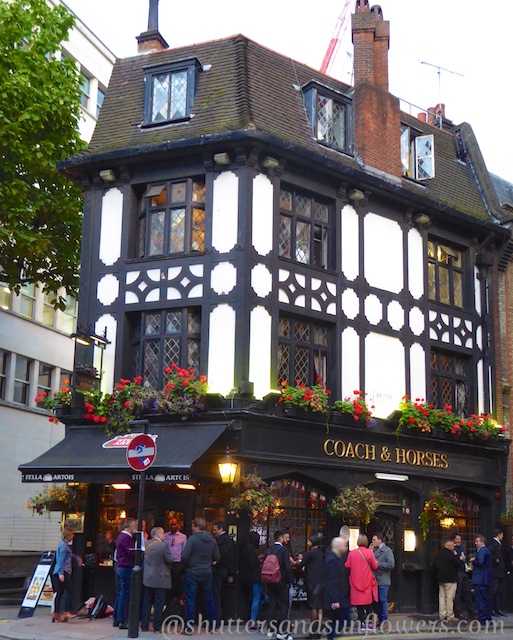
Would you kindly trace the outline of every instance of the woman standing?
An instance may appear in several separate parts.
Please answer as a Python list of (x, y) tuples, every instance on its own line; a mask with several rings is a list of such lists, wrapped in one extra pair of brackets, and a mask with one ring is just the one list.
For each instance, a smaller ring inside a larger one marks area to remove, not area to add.
[(77, 561), (80, 567), (82, 563), (82, 559), (74, 555), (70, 549), (70, 545), (73, 540), (75, 533), (72, 528), (65, 528), (63, 534), (63, 538), (59, 545), (56, 552), (56, 562), (52, 577), (53, 586), (56, 593), (55, 606), (55, 611), (52, 617), (52, 622), (65, 622), (76, 616), (69, 612), (72, 602), (72, 584), (71, 580), (72, 566), (73, 558)]
[[(363, 629), (365, 629), (365, 621), (368, 615), (372, 614), (372, 603), (378, 601), (378, 592), (376, 579), (373, 572), (378, 569), (378, 564), (372, 551), (368, 549), (368, 539), (366, 535), (360, 534), (357, 541), (357, 548), (349, 552), (345, 566), (349, 569), (350, 597), (351, 605), (357, 607), (359, 620)], [(369, 624), (369, 629), (373, 629), (372, 624)]]

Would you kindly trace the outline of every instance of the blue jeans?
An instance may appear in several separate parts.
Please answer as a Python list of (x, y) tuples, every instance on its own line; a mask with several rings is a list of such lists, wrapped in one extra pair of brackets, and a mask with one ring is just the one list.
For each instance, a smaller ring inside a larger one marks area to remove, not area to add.
[(144, 596), (141, 620), (141, 629), (147, 630), (149, 625), (150, 612), (152, 603), (153, 602), (154, 607), (153, 626), (155, 631), (160, 631), (162, 627), (163, 610), (168, 590), (163, 588), (155, 588), (144, 586)]
[(388, 598), (389, 585), (378, 585), (379, 614), (379, 620), (382, 621), (388, 620), (388, 605), (387, 596)]
[(206, 612), (210, 622), (216, 623), (216, 611), (213, 594), (212, 581), (212, 572), (196, 574), (186, 570), (184, 580), (185, 608), (185, 613), (186, 623), (194, 624), (195, 618), (196, 597), (199, 589), (202, 591)]
[(117, 571), (118, 579), (118, 591), (115, 603), (115, 609), (113, 615), (114, 619), (121, 623), (127, 623), (128, 616), (127, 615), (128, 605), (130, 597), (131, 580), (132, 568), (118, 567)]
[(249, 621), (255, 622), (257, 618), (259, 610), (263, 604), (266, 600), (266, 596), (263, 592), (262, 585), (259, 581), (251, 583), (252, 597)]

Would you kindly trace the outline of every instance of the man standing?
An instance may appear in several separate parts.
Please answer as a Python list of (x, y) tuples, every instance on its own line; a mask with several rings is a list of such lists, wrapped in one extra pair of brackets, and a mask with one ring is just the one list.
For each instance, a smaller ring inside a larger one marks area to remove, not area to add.
[(169, 531), (165, 533), (164, 540), (170, 551), (172, 557), (171, 574), (171, 587), (167, 594), (166, 609), (163, 616), (166, 617), (176, 612), (172, 606), (172, 598), (180, 598), (183, 592), (183, 567), (182, 556), (187, 540), (187, 536), (181, 532), (179, 523), (177, 517), (171, 517), (169, 521)]
[(118, 590), (114, 606), (113, 618), (113, 626), (119, 626), (120, 629), (128, 629), (128, 605), (130, 597), (131, 576), (135, 561), (135, 541), (134, 536), (137, 530), (138, 524), (137, 519), (129, 518), (125, 520), (124, 528), (119, 535), (116, 544), (116, 553), (118, 584)]
[(465, 619), (463, 612), (464, 607), (469, 618), (475, 618), (476, 614), (472, 599), (471, 587), (467, 571), (466, 557), (462, 543), (462, 538), (460, 534), (454, 534), (452, 538), (455, 544), (455, 551), (459, 561), (457, 590), (455, 600), (455, 616), (461, 619)]
[(144, 556), (143, 573), (144, 596), (141, 620), (141, 631), (148, 631), (150, 613), (152, 602), (154, 610), (153, 625), (155, 633), (160, 633), (162, 628), (163, 610), (167, 592), (171, 585), (171, 573), (172, 557), (169, 549), (164, 540), (164, 530), (160, 527), (154, 527), (150, 532), (151, 540), (146, 543)]
[(281, 640), (293, 640), (288, 632), (290, 625), (288, 614), (289, 600), (289, 589), (293, 582), (293, 573), (290, 562), (290, 556), (288, 550), (283, 546), (284, 538), (284, 533), (278, 530), (274, 534), (274, 543), (268, 550), (267, 555), (276, 555), (279, 561), (281, 577), (280, 581), (276, 583), (267, 583), (267, 592), (269, 599), (267, 622), (268, 626), (267, 638)]
[(216, 613), (212, 587), (212, 564), (219, 561), (220, 557), (218, 547), (212, 535), (206, 531), (206, 522), (204, 518), (195, 518), (191, 524), (192, 534), (187, 541), (182, 556), (185, 569), (184, 583), (185, 599), (185, 613), (186, 623), (184, 631), (187, 635), (192, 635), (195, 616), (195, 607), (198, 590), (202, 591), (206, 611), (213, 628), (215, 627)]
[(383, 535), (377, 532), (373, 534), (370, 546), (374, 553), (375, 558), (378, 564), (378, 568), (375, 574), (378, 587), (379, 610), (378, 619), (378, 627), (388, 620), (388, 593), (391, 583), (391, 572), (395, 565), (395, 559), (392, 551), (383, 541)]
[(435, 559), (435, 567), (437, 578), (439, 585), (439, 619), (451, 622), (455, 622), (454, 607), (454, 601), (456, 592), (458, 575), (459, 560), (454, 551), (454, 541), (449, 538), (444, 541), (444, 547)]
[(225, 619), (227, 611), (226, 603), (227, 597), (226, 590), (227, 582), (229, 577), (233, 578), (235, 570), (234, 566), (235, 560), (234, 546), (233, 542), (227, 533), (223, 522), (219, 521), (213, 524), (212, 532), (218, 546), (220, 557), (219, 561), (213, 566), (213, 590), (217, 616), (218, 620)]
[(472, 582), (474, 589), (478, 614), (478, 618), (481, 623), (491, 620), (491, 609), (492, 605), (491, 598), (492, 572), (492, 557), (490, 552), (486, 545), (486, 539), (481, 534), (475, 537), (476, 555), (470, 558), (472, 565)]
[(505, 616), (502, 610), (501, 599), (502, 601), (502, 587), (505, 575), (505, 566), (503, 552), (502, 542), (504, 534), (499, 528), (493, 531), (493, 540), (487, 545), (492, 557), (492, 600), (493, 606), (492, 615), (497, 616)]

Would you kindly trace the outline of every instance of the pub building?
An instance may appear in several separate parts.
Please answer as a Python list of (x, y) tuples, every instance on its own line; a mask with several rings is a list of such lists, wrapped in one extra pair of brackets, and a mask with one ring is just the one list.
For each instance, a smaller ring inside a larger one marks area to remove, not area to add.
[[(401, 397), (425, 398), (437, 408), (449, 403), (456, 414), (490, 413), (501, 422), (503, 405), (495, 383), (501, 376), (495, 332), (498, 320), (497, 278), (510, 232), (498, 224), (500, 214), (480, 150), (470, 125), (450, 122), (442, 105), (415, 116), (400, 109), (399, 100), (388, 92), (389, 25), (380, 7), (358, 0), (352, 22), (355, 73), (352, 87), (240, 36), (173, 49), (159, 33), (155, 2), (151, 2), (148, 29), (138, 37), (141, 55), (117, 61), (92, 141), (85, 152), (60, 164), (62, 170), (84, 188), (84, 213), (79, 308), (76, 370), (96, 366), (102, 390), (111, 391), (120, 379), (141, 376), (145, 385), (161, 390), (165, 380), (164, 368), (173, 363), (207, 376), (209, 389), (204, 408), (186, 420), (154, 412), (144, 417), (157, 444), (156, 460), (147, 473), (143, 518), (147, 530), (176, 516), (188, 535), (193, 516), (204, 516), (209, 524), (223, 519), (239, 545), (253, 526), (266, 545), (275, 530), (290, 527), (293, 553), (304, 552), (308, 535), (322, 531), (324, 548), (344, 523), (370, 534), (379, 529), (397, 558), (389, 599), (399, 611), (437, 611), (436, 587), (431, 565), (444, 537), (451, 529), (460, 532), (468, 550), (479, 532), (489, 537), (504, 507), (509, 444), (506, 437), (468, 440), (443, 432), (396, 428)], [(84, 530), (76, 536), (76, 551), (89, 555), (82, 572), (85, 596), (101, 590), (112, 601), (114, 585), (110, 542), (125, 517), (137, 515), (139, 475), (126, 464), (126, 438), (105, 435), (104, 425), (86, 422), (77, 392), (62, 443), (20, 468), (23, 482), (67, 482), (74, 490)], [(374, 415), (368, 426), (341, 412), (315, 413), (278, 403), (281, 381), (313, 385), (322, 377), (334, 401), (361, 389)], [(254, 472), (270, 483), (280, 509), (265, 521), (252, 523), (245, 513), (230, 513), (229, 498), (237, 494), (239, 477)], [(369, 525), (330, 516), (326, 508), (341, 486), (362, 484), (377, 491), (381, 504)], [(433, 522), (425, 541), (417, 518), (434, 488), (458, 494), (458, 515), (448, 522)], [(218, 467), (228, 453), (238, 470), (232, 482), (222, 483)]]

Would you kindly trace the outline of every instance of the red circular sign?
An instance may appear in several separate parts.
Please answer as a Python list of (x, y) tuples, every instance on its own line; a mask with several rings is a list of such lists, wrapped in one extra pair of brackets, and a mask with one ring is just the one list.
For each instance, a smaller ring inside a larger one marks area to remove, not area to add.
[(131, 468), (137, 471), (143, 471), (150, 467), (154, 463), (156, 455), (156, 442), (148, 435), (142, 434), (135, 437), (129, 444), (126, 451), (127, 462)]

